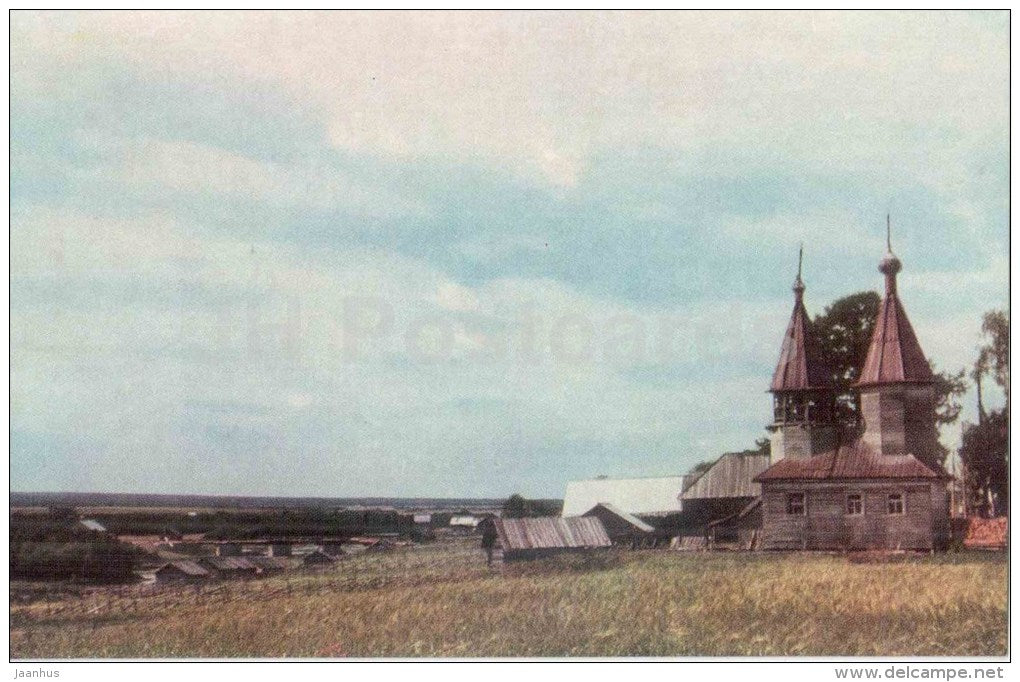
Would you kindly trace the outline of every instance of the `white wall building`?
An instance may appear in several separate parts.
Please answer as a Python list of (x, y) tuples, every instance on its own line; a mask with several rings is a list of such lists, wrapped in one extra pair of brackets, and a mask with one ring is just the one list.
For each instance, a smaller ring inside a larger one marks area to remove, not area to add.
[(681, 511), (682, 507), (680, 497), (687, 476), (668, 476), (670, 477), (613, 479), (605, 478), (568, 482), (564, 502), (562, 516), (580, 516), (600, 503), (608, 503), (627, 513), (634, 514), (663, 514)]

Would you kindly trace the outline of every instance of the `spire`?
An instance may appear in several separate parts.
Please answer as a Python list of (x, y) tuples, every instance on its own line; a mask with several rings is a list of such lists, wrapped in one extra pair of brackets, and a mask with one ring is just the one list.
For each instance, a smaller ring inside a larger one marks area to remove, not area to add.
[(886, 292), (881, 304), (865, 362), (857, 386), (896, 383), (929, 383), (933, 381), (933, 375), (897, 294), (896, 277), (903, 265), (892, 252), (890, 219), (887, 213), (887, 251), (879, 264), (879, 271), (885, 276)]
[(895, 295), (896, 291), (896, 275), (902, 269), (902, 265), (898, 258), (893, 254), (891, 247), (891, 221), (889, 213), (887, 213), (887, 250), (879, 264), (879, 271), (885, 275), (886, 291), (887, 296), (891, 294)]
[(798, 262), (797, 275), (793, 286), (793, 290), (797, 299), (801, 299), (806, 288), (801, 278), (802, 272), (803, 249), (803, 245), (801, 242), (798, 258)]
[(810, 321), (803, 302), (803, 294), (806, 288), (801, 278), (803, 250), (802, 245), (799, 253), (797, 276), (794, 283), (795, 305), (784, 338), (778, 363), (770, 387), (770, 391), (777, 392), (825, 388), (828, 384), (828, 378), (818, 358), (817, 348), (810, 327)]

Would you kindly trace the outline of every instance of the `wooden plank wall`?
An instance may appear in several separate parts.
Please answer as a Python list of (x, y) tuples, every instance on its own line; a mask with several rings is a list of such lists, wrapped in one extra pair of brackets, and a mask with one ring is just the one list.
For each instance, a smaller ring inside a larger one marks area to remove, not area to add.
[[(843, 484), (804, 481), (797, 483), (766, 483), (763, 494), (761, 548), (766, 549), (918, 549), (925, 550), (934, 548), (942, 539), (942, 515), (948, 523), (948, 512), (939, 483), (917, 482), (898, 484), (887, 482), (867, 482)], [(786, 514), (787, 493), (804, 492), (808, 512), (803, 516)], [(849, 493), (862, 494), (864, 513), (858, 517), (845, 514), (846, 498)], [(904, 493), (905, 513), (901, 515), (887, 514), (888, 494)]]

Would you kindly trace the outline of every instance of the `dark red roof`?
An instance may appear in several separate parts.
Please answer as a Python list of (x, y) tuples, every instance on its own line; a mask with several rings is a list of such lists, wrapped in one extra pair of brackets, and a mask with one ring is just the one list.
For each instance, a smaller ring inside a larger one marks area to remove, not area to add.
[(857, 384), (859, 386), (894, 383), (929, 383), (933, 381), (933, 374), (897, 295), (894, 283), (882, 302), (871, 339), (867, 357)]
[(831, 378), (819, 358), (818, 346), (811, 331), (809, 319), (799, 291), (793, 312), (783, 340), (780, 356), (772, 380), (770, 388), (772, 392), (828, 388)]
[(853, 443), (841, 446), (834, 450), (806, 459), (782, 459), (754, 478), (758, 481), (817, 479), (874, 479), (881, 478), (912, 479), (921, 478), (932, 479), (943, 478), (944, 474), (934, 471), (912, 455), (883, 455), (876, 453), (860, 439)]

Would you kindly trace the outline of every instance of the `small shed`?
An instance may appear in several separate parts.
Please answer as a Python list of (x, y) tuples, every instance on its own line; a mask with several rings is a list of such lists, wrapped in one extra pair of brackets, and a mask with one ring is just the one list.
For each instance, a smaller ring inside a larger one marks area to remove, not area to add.
[(486, 550), (490, 563), (548, 557), (563, 553), (582, 552), (611, 547), (612, 543), (601, 521), (594, 517), (542, 517), (515, 519), (488, 519), (479, 526), (483, 534), (482, 545)]
[(194, 561), (173, 561), (162, 565), (154, 571), (154, 577), (157, 582), (196, 582), (209, 578), (210, 572)]
[(220, 577), (227, 578), (254, 578), (258, 572), (257, 566), (245, 558), (239, 557), (224, 557), (214, 556), (212, 557), (203, 557), (197, 561), (203, 567), (210, 570)]
[(635, 516), (624, 511), (609, 503), (601, 502), (593, 507), (581, 516), (586, 517), (591, 517), (599, 519), (613, 544), (618, 545), (628, 546), (634, 549), (641, 547), (654, 547), (656, 539), (654, 527)]
[(417, 513), (413, 515), (413, 522), (418, 525), (427, 525), (431, 524), (432, 520), (432, 514), (428, 513)]
[(293, 567), (293, 563), (291, 559), (284, 557), (251, 557), (246, 559), (257, 568), (257, 575), (262, 576), (274, 575), (282, 572), (288, 570)]
[(318, 548), (303, 557), (302, 562), (303, 566), (307, 567), (324, 566), (332, 565), (336, 560), (336, 558)]

